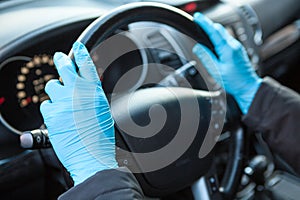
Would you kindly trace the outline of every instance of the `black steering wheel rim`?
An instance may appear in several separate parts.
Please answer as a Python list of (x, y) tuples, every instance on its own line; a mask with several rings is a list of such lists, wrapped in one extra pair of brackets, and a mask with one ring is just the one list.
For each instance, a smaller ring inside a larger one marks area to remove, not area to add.
[(132, 23), (144, 21), (148, 21), (155, 22), (167, 25), (174, 28), (190, 37), (196, 41), (206, 46), (214, 52), (214, 48), (207, 35), (199, 26), (195, 24), (192, 16), (177, 8), (165, 4), (150, 2), (152, 3), (144, 2), (137, 3), (132, 3), (121, 6), (107, 14), (100, 17), (96, 20), (89, 26), (85, 30), (77, 40), (81, 42), (86, 46), (88, 50), (92, 50), (93, 47), (102, 42), (114, 33), (118, 29)]
[[(78, 39), (78, 41), (82, 42), (88, 49), (90, 51), (96, 46), (108, 38), (115, 33), (115, 31), (132, 23), (146, 21), (155, 22), (167, 25), (190, 37), (196, 41), (206, 46), (215, 53), (214, 47), (206, 34), (194, 21), (192, 16), (178, 9), (171, 6), (159, 3), (149, 3), (142, 2), (138, 3), (133, 3), (122, 6), (105, 15), (102, 16), (96, 20), (82, 33)], [(227, 186), (222, 188), (221, 194), (222, 192), (225, 198), (231, 198), (234, 194), (241, 175), (242, 159), (241, 159), (244, 149), (244, 138), (243, 133), (239, 133), (237, 137), (232, 137), (235, 144), (238, 143), (238, 145), (234, 145), (234, 148), (230, 150), (232, 155), (237, 156), (229, 161), (229, 165), (232, 169), (228, 168), (224, 176), (227, 180), (223, 180), (221, 186)], [(147, 195), (152, 196), (162, 196), (175, 191), (169, 188), (165, 189), (152, 188), (147, 185), (146, 181), (141, 184)], [(69, 54), (72, 58), (72, 49)], [(239, 132), (241, 132), (239, 128)]]

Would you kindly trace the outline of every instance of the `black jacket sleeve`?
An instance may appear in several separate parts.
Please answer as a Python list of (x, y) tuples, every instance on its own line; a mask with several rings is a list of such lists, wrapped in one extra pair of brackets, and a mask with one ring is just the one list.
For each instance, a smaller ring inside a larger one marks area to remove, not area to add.
[(97, 173), (80, 184), (72, 188), (63, 194), (57, 199), (62, 200), (83, 200), (81, 199), (88, 200), (118, 200), (122, 199), (127, 200), (143, 199), (144, 198), (142, 190), (133, 174), (126, 168), (122, 167), (117, 169), (104, 170)]
[(247, 126), (252, 128), (256, 131), (262, 132), (264, 138), (271, 150), (285, 160), (300, 175), (300, 98), (299, 94), (281, 85), (271, 78), (264, 78), (263, 82), (258, 91), (253, 101), (247, 114), (244, 116), (243, 121)]

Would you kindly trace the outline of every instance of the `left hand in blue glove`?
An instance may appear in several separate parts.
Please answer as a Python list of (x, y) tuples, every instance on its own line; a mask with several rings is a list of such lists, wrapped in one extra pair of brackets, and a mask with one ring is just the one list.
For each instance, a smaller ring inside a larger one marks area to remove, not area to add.
[(104, 93), (95, 67), (85, 46), (79, 42), (75, 42), (73, 46), (73, 50), (76, 63), (80, 69), (77, 74), (75, 66), (71, 59), (66, 55), (62, 53), (56, 53), (54, 56), (54, 61), (59, 74), (63, 81), (63, 86), (59, 80), (52, 80), (47, 83), (45, 90), (51, 100), (44, 101), (41, 106), (41, 110), (44, 120), (49, 132), (49, 137), (55, 151), (59, 159), (65, 167), (70, 173), (76, 185), (80, 183), (97, 172), (105, 169), (116, 168), (117, 164), (115, 156), (114, 122), (111, 115), (108, 102)]

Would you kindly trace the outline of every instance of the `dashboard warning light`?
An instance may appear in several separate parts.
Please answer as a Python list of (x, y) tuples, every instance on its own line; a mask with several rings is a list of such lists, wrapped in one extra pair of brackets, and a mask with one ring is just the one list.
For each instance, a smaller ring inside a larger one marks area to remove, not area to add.
[(5, 98), (4, 97), (0, 97), (0, 105), (1, 105), (5, 102)]
[(197, 8), (197, 4), (193, 2), (192, 3), (186, 4), (183, 9), (185, 11), (191, 13), (195, 12)]

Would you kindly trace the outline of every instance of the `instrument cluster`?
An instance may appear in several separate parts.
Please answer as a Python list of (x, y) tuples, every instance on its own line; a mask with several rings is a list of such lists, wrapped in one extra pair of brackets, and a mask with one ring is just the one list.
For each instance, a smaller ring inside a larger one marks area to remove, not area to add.
[(39, 110), (40, 104), (45, 100), (49, 99), (44, 89), (47, 82), (52, 79), (58, 78), (58, 74), (55, 68), (51, 55), (44, 54), (40, 55), (36, 55), (32, 57), (22, 56), (18, 56), (12, 57), (3, 62), (0, 66), (0, 118), (3, 124), (13, 132), (18, 132), (38, 128), (43, 124), (42, 117)]

